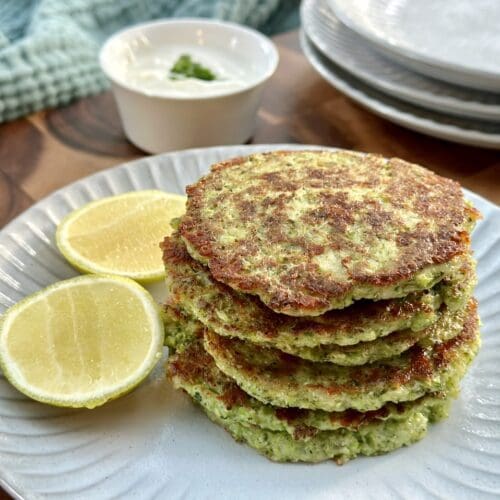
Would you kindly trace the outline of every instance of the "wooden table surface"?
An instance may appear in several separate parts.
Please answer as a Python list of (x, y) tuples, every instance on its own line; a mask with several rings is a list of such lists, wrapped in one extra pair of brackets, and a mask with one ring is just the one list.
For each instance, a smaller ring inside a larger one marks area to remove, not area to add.
[[(466, 187), (500, 204), (500, 152), (464, 146), (422, 135), (397, 126), (365, 110), (334, 89), (315, 72), (301, 52), (296, 31), (275, 37), (280, 53), (281, 61), (277, 71), (266, 88), (253, 143), (267, 143), (288, 142), (334, 146), (398, 157), (421, 164), (441, 174), (458, 180)], [(0, 227), (38, 200), (64, 185), (95, 172), (145, 154), (125, 140), (111, 93), (105, 93), (80, 100), (66, 107), (37, 113), (29, 117), (0, 126)]]
[[(398, 157), (421, 164), (441, 174), (458, 180), (466, 187), (500, 204), (500, 152), (464, 146), (422, 135), (390, 123), (365, 110), (327, 84), (313, 69), (302, 54), (299, 45), (297, 31), (275, 37), (281, 58), (278, 70), (266, 88), (262, 106), (258, 115), (258, 127), (251, 143), (298, 143), (334, 146)], [(0, 125), (0, 227), (37, 201), (60, 187), (95, 172), (144, 155), (125, 139), (115, 105), (110, 91), (102, 94), (77, 101), (64, 108), (39, 112), (24, 119)]]

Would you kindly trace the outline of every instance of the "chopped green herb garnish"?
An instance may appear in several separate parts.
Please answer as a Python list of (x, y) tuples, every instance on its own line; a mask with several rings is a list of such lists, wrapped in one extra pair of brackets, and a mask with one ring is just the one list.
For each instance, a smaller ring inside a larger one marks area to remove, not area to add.
[(186, 77), (189, 77), (207, 81), (211, 81), (216, 79), (216, 76), (211, 70), (192, 60), (191, 56), (187, 54), (182, 54), (169, 71), (173, 74), (172, 78), (176, 80), (176, 75), (182, 75)]

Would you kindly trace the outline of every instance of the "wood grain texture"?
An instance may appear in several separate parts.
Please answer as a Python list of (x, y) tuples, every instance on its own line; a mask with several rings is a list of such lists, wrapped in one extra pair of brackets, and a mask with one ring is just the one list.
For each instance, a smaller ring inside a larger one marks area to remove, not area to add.
[(19, 214), (25, 210), (34, 203), (34, 200), (31, 198), (14, 184), (12, 180), (4, 173), (0, 170), (0, 227), (2, 227)]
[(111, 93), (107, 92), (96, 96), (90, 99), (83, 99), (70, 106), (54, 110), (47, 111), (44, 116), (44, 125), (48, 133), (56, 138), (59, 142), (68, 146), (74, 150), (101, 156), (109, 156), (114, 157), (119, 156), (127, 158), (144, 155), (141, 151), (124, 139), (123, 131), (115, 104)]
[[(315, 72), (301, 53), (296, 32), (275, 37), (281, 57), (278, 69), (265, 90), (253, 143), (293, 142), (341, 147), (399, 157), (428, 167), (439, 173), (459, 180), (463, 185), (496, 202), (500, 203), (500, 153), (456, 144), (422, 135), (390, 123), (365, 110), (334, 89)], [(77, 101), (63, 108), (49, 110), (0, 126), (0, 170), (9, 180), (2, 188), (12, 192), (9, 199), (23, 199), (14, 207), (25, 207), (29, 202), (38, 200), (56, 189), (92, 173), (144, 155), (125, 139), (115, 104), (110, 91), (102, 94)], [(19, 212), (4, 200), (0, 206), (0, 220), (3, 225)]]

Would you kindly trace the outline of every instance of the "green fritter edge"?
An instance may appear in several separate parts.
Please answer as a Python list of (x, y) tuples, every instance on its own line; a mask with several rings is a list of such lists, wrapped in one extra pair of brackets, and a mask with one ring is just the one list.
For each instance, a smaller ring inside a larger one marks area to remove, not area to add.
[(222, 419), (213, 413), (207, 412), (208, 417), (215, 423), (220, 425), (227, 430), (236, 441), (245, 443), (270, 459), (279, 462), (306, 462), (315, 463), (330, 459), (342, 464), (360, 455), (370, 456), (383, 454), (414, 443), (420, 440), (425, 436), (430, 420), (424, 413), (416, 412), (412, 414), (405, 420), (393, 420), (364, 426), (355, 431), (351, 431), (344, 429), (333, 431), (322, 431), (308, 440), (296, 440), (286, 432), (273, 431), (254, 426), (247, 426), (234, 421)]
[[(318, 362), (329, 362), (343, 366), (358, 366), (396, 356), (407, 350), (418, 342), (427, 343), (443, 342), (459, 334), (464, 322), (466, 310), (452, 312), (445, 306), (437, 321), (424, 329), (415, 331), (409, 329), (398, 331), (374, 340), (346, 346), (330, 345), (323, 345), (316, 347), (283, 347), (279, 350), (306, 360)], [(180, 311), (165, 307), (166, 342), (169, 346), (173, 346), (188, 342), (198, 335), (199, 330), (203, 329), (204, 325), (198, 321), (185, 315)], [(272, 343), (261, 343), (260, 345), (273, 348)]]
[[(326, 353), (310, 351), (320, 346), (335, 345), (345, 346), (374, 340), (400, 330), (408, 329), (417, 332), (429, 326), (437, 320), (445, 305), (450, 311), (462, 308), (470, 296), (476, 283), (475, 262), (469, 254), (453, 260), (447, 267), (447, 271), (440, 282), (431, 289), (413, 293), (403, 298), (375, 302), (366, 300), (342, 310), (331, 311), (322, 316), (297, 318), (275, 313), (270, 310), (255, 297), (237, 292), (213, 279), (207, 268), (190, 257), (183, 242), (177, 234), (166, 238), (162, 245), (168, 294), (167, 304), (200, 321), (208, 328), (223, 336), (236, 337), (258, 344), (272, 346), (292, 354), (300, 355), (300, 349), (304, 349), (302, 357), (313, 360), (330, 360)], [(418, 339), (416, 333), (412, 338)]]
[(295, 408), (280, 408), (265, 404), (243, 392), (234, 381), (220, 371), (209, 354), (205, 352), (200, 340), (194, 340), (170, 358), (167, 367), (167, 374), (176, 388), (184, 390), (190, 397), (207, 411), (223, 421), (230, 421), (245, 425), (255, 425), (264, 429), (288, 433), (296, 439), (309, 439), (321, 431), (344, 429), (355, 430), (371, 423), (406, 420), (415, 413), (421, 413), (433, 420), (438, 420), (447, 416), (447, 409), (452, 398), (458, 396), (458, 388), (454, 388), (448, 393), (429, 394), (413, 402), (396, 404), (388, 403), (378, 410), (363, 413), (352, 410), (341, 412), (326, 412), (319, 410), (306, 410)]
[(204, 345), (220, 370), (235, 380), (244, 391), (263, 402), (277, 406), (340, 411), (351, 408), (361, 411), (375, 410), (390, 401), (397, 402), (414, 400), (429, 392), (447, 392), (463, 375), (479, 349), (480, 341), (476, 303), (471, 301), (462, 332), (451, 340), (426, 346), (415, 346), (399, 356), (360, 367), (344, 367), (328, 363), (315, 363), (285, 354), (275, 349), (261, 347), (238, 340), (221, 337), (208, 330), (204, 331)]

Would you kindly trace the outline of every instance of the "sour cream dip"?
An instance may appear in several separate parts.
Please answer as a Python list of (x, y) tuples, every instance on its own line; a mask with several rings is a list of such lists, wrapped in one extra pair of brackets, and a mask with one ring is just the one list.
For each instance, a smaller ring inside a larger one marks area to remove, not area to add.
[[(161, 48), (149, 48), (142, 51), (139, 55), (133, 51), (127, 51), (126, 57), (121, 66), (121, 76), (129, 85), (150, 95), (169, 96), (209, 96), (243, 88), (249, 80), (255, 77), (243, 62), (231, 58), (215, 49), (199, 46), (174, 46)], [(208, 81), (191, 77), (176, 76), (171, 73), (171, 69), (181, 55), (189, 55), (193, 61), (210, 70), (215, 75), (215, 79)]]
[(278, 54), (273, 44), (268, 38), (252, 29), (231, 23), (202, 19), (168, 19), (134, 26), (117, 33), (104, 43), (99, 56), (101, 67), (110, 81), (126, 135), (135, 145), (149, 152), (156, 153), (176, 149), (240, 143), (247, 141), (254, 131), (256, 115), (264, 85), (274, 72), (278, 62)]

